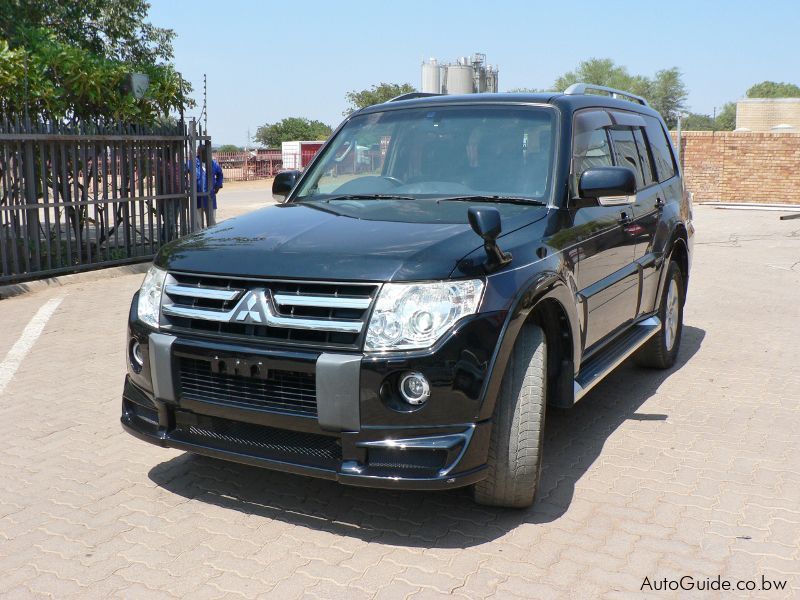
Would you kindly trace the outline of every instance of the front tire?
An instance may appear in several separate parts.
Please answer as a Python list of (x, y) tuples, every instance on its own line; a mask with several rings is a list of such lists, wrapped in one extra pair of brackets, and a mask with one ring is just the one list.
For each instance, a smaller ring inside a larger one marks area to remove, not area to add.
[(514, 508), (525, 508), (533, 504), (540, 475), (543, 433), (546, 401), (547, 361), (546, 340), (542, 328), (532, 324), (525, 324), (517, 339), (503, 378), (495, 409), (488, 459), (487, 477), (473, 486), (473, 497), (476, 502), (483, 505)]
[(666, 369), (672, 367), (675, 363), (680, 345), (683, 323), (684, 289), (683, 276), (680, 268), (676, 261), (670, 261), (668, 268), (667, 276), (661, 298), (658, 314), (662, 324), (661, 330), (646, 343), (635, 356), (636, 363), (641, 366), (651, 368)]

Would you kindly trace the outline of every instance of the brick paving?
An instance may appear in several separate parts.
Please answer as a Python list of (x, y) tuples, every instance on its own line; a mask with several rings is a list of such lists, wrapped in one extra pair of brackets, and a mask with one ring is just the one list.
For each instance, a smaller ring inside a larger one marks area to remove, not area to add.
[[(698, 236), (679, 365), (665, 373), (625, 365), (569, 412), (548, 411), (542, 486), (537, 504), (528, 511), (493, 510), (473, 505), (466, 492), (408, 493), (366, 490), (202, 458), (145, 444), (122, 432), (118, 422), (124, 366), (123, 337), (129, 300), (141, 275), (73, 285), (1, 301), (0, 360), (30, 318), (51, 296), (64, 299), (0, 400), (0, 598), (54, 597), (59, 598), (365, 598), (618, 598), (640, 595), (642, 581), (682, 577), (789, 581), (786, 591), (750, 591), (750, 597), (800, 598), (800, 459), (798, 453), (800, 386), (797, 357), (800, 346), (800, 221), (778, 221), (777, 213), (726, 211), (697, 207)], [(694, 593), (694, 597), (715, 597), (713, 592)]]

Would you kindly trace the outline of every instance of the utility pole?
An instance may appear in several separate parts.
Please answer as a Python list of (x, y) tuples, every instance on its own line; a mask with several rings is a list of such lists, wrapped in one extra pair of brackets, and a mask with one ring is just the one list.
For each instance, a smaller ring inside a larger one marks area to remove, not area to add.
[(247, 132), (247, 140), (245, 146), (244, 169), (244, 179), (248, 181), (249, 175), (249, 148), (250, 134), (250, 130), (248, 127)]
[(203, 128), (206, 135), (208, 134), (207, 115), (207, 78), (205, 72), (203, 75), (203, 113), (204, 123)]

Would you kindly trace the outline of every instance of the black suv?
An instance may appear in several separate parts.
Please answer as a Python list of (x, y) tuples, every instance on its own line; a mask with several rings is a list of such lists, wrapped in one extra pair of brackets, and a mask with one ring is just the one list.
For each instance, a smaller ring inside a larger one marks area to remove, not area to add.
[(358, 111), (345, 120), (304, 173), (283, 172), (272, 188), (282, 202), (182, 239), (161, 249), (131, 305), (128, 339), (129, 368), (123, 392), (122, 423), (127, 431), (154, 444), (274, 469), (332, 479), (350, 485), (415, 489), (446, 489), (472, 484), (476, 502), (519, 508), (533, 503), (540, 471), (545, 405), (568, 408), (631, 354), (645, 367), (670, 368), (678, 353), (693, 241), (690, 204), (663, 120), (642, 99), (620, 91), (577, 83), (564, 93), (449, 96), (413, 94)]

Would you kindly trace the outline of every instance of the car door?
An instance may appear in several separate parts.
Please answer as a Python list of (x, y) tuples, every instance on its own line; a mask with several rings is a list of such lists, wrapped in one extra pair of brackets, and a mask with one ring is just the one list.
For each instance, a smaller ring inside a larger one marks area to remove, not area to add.
[[(680, 202), (682, 190), (675, 159), (665, 131), (661, 123), (657, 118), (644, 115), (645, 128), (635, 131), (637, 146), (642, 156), (642, 163), (646, 166), (645, 158), (649, 158), (650, 178), (656, 183), (652, 184), (652, 193), (637, 196), (637, 201), (634, 207), (635, 224), (639, 232), (635, 249), (637, 262), (642, 266), (642, 289), (640, 307), (640, 314), (652, 312), (657, 306), (658, 271), (663, 259), (663, 244), (667, 231), (659, 232), (663, 207), (670, 202)], [(645, 171), (645, 179), (649, 175)]]
[(644, 187), (637, 192), (634, 208), (634, 220), (630, 227), (631, 234), (635, 239), (635, 258), (641, 269), (641, 291), (638, 311), (639, 315), (653, 311), (656, 291), (658, 284), (658, 262), (660, 258), (654, 250), (654, 242), (664, 202), (664, 191), (658, 181), (652, 158), (652, 154), (648, 146), (643, 128), (635, 126), (632, 130), (643, 175)]
[[(632, 205), (604, 206), (595, 205), (587, 206), (579, 203), (571, 211), (572, 222), (566, 233), (574, 243), (568, 251), (571, 258), (577, 262), (576, 282), (584, 319), (584, 349), (592, 347), (618, 328), (633, 319), (638, 293), (638, 269), (634, 263), (634, 240), (623, 230), (633, 219)], [(573, 154), (571, 180), (574, 194), (577, 197), (577, 183), (584, 170), (594, 167), (612, 166), (615, 162), (609, 137), (612, 120), (605, 110), (590, 109), (576, 113), (573, 132)]]

